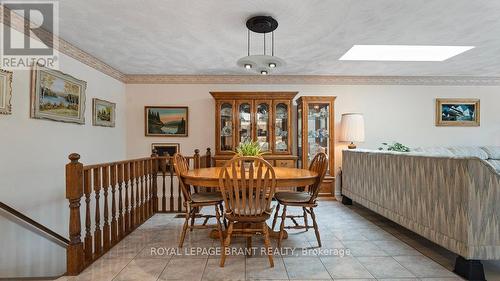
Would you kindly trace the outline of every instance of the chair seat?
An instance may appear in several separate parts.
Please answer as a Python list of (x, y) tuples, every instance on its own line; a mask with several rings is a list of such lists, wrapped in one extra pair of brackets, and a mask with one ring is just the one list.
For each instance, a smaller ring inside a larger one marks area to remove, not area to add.
[(223, 200), (222, 194), (219, 192), (201, 192), (197, 193), (193, 193), (191, 196), (192, 201), (195, 203), (201, 203), (218, 202)]
[(310, 193), (304, 192), (277, 192), (274, 197), (281, 203), (306, 203), (310, 201), (311, 197)]

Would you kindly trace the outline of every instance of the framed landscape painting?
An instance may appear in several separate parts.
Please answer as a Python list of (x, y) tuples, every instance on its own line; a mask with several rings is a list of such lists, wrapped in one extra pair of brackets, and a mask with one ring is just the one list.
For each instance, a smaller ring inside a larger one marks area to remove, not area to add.
[(95, 98), (93, 100), (93, 126), (115, 127), (115, 116), (116, 104), (111, 102)]
[(32, 75), (31, 104), (31, 118), (46, 119), (57, 121), (84, 124), (85, 100), (86, 82), (75, 78), (67, 74), (37, 65), (33, 68)]
[(480, 126), (480, 99), (436, 99), (436, 126)]
[(0, 114), (11, 114), (11, 108), (12, 88), (12, 72), (0, 69)]
[(188, 107), (178, 106), (145, 106), (145, 136), (183, 137), (188, 137)]
[(178, 143), (153, 143), (151, 146), (151, 151), (156, 150), (157, 155), (160, 156), (166, 156), (167, 154), (171, 156), (172, 156), (180, 151), (180, 144)]

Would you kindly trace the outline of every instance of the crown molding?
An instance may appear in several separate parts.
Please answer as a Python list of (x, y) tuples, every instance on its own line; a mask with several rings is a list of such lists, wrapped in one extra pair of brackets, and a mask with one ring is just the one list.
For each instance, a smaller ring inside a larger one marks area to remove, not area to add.
[[(54, 48), (60, 52), (107, 75), (122, 82), (125, 82), (125, 74), (107, 64), (88, 53), (46, 30), (43, 30), (43, 37), (54, 37)], [(25, 33), (25, 30), (24, 26), (27, 25), (25, 18), (15, 13), (10, 12), (10, 10), (1, 5), (0, 10), (3, 14), (2, 20), (2, 24), (7, 25), (16, 30), (34, 39), (39, 40), (34, 34), (30, 34), (28, 29), (28, 33)], [(10, 19), (10, 24), (7, 23), (6, 19)]]
[[(127, 84), (244, 84), (309, 85), (426, 85), (437, 86), (441, 85), (460, 86), (500, 86), (500, 77), (443, 76), (345, 76), (323, 75), (271, 75), (267, 76), (257, 75), (173, 75), (125, 74), (88, 53), (82, 50), (61, 38), (47, 31), (42, 35), (47, 37), (54, 36), (54, 48), (60, 52), (111, 77)], [(2, 20), (2, 24), (6, 24), (5, 19), (10, 19), (10, 27), (24, 34), (25, 19), (19, 15), (0, 5), (0, 10), (3, 14)], [(25, 34), (35, 39), (38, 39), (34, 34)]]
[(343, 76), (321, 75), (271, 75), (267, 76), (255, 75), (126, 75), (125, 79), (125, 83), (130, 84), (273, 84), (314, 85), (429, 85), (438, 86), (442, 85), (461, 86), (500, 86), (500, 77), (480, 77), (458, 76)]

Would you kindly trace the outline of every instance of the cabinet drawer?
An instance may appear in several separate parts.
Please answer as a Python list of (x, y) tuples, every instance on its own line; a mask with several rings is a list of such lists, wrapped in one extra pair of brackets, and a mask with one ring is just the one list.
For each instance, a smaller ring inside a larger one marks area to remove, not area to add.
[(324, 196), (329, 197), (333, 196), (334, 192), (334, 180), (332, 179), (325, 178), (322, 183), (320, 187), (319, 194), (319, 196)]
[(293, 160), (275, 160), (275, 167), (286, 167), (291, 168), (295, 167), (295, 161)]

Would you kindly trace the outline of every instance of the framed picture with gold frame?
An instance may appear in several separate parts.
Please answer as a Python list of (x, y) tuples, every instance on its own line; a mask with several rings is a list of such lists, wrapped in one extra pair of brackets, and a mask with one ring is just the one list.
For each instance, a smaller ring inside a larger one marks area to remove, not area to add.
[(81, 124), (85, 124), (85, 102), (86, 82), (75, 78), (68, 74), (38, 65), (32, 69), (31, 94), (31, 108), (30, 117), (38, 119), (46, 119), (55, 121), (66, 122)]
[(116, 104), (108, 101), (95, 98), (93, 98), (93, 111), (92, 115), (93, 125), (96, 126), (111, 127), (115, 127), (116, 111)]
[(480, 99), (459, 99), (437, 98), (436, 101), (436, 126), (460, 126), (464, 127), (471, 126), (480, 126)]
[(11, 104), (12, 92), (12, 77), (13, 73), (9, 71), (0, 69), (0, 114), (11, 114), (11, 110), (12, 108)]

